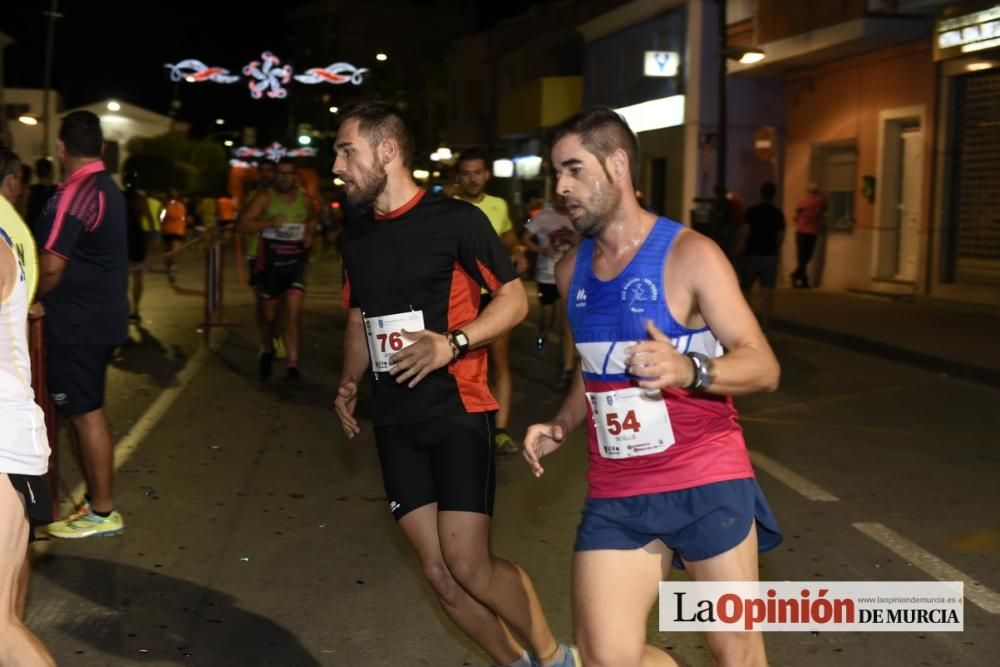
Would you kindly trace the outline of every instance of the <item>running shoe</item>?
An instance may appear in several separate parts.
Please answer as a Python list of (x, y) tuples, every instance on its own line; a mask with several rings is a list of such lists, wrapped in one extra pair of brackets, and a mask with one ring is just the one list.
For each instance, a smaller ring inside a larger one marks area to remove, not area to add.
[(274, 354), (276, 359), (284, 359), (287, 357), (287, 353), (285, 343), (282, 336), (278, 336), (273, 338), (273, 344)]
[(258, 369), (259, 375), (262, 380), (266, 380), (271, 376), (275, 354), (273, 350), (269, 351), (262, 351), (259, 356), (259, 364)]
[[(562, 659), (552, 664), (547, 667), (580, 667), (582, 664), (578, 651), (575, 647), (571, 647), (564, 644), (559, 644), (562, 651)], [(532, 663), (533, 667), (542, 667), (542, 662), (532, 656)]]
[(117, 511), (112, 511), (108, 517), (102, 517), (92, 512), (88, 507), (85, 514), (49, 524), (48, 531), (50, 536), (63, 539), (81, 539), (95, 536), (108, 537), (122, 534), (124, 530), (124, 524), (121, 514)]
[(502, 456), (507, 456), (515, 453), (519, 451), (519, 448), (511, 436), (503, 429), (497, 429), (497, 431), (494, 438), (496, 450), (496, 454)]

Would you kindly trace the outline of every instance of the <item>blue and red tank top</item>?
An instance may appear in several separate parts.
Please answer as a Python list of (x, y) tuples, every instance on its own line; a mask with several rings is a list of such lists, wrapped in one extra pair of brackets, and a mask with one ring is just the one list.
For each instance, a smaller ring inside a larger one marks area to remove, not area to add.
[[(593, 274), (594, 239), (588, 237), (580, 244), (566, 306), (576, 346), (581, 358), (586, 392), (605, 392), (636, 387), (638, 380), (627, 373), (625, 349), (635, 342), (647, 340), (646, 322), (651, 319), (670, 339), (680, 353), (699, 352), (713, 358), (723, 355), (722, 345), (709, 328), (691, 329), (674, 320), (664, 294), (664, 267), (675, 240), (685, 226), (662, 217), (657, 220), (634, 258), (616, 278), (604, 282)], [(673, 432), (675, 443), (663, 452), (621, 459), (604, 458), (598, 445), (593, 408), (588, 400), (588, 497), (622, 497), (678, 490), (722, 481), (749, 478), (754, 476), (732, 398), (678, 387), (661, 390)]]

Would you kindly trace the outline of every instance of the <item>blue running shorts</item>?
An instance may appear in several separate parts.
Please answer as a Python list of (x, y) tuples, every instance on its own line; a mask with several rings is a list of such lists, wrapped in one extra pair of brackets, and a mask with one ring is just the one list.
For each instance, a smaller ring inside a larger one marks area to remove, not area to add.
[(656, 538), (661, 540), (674, 552), (673, 565), (684, 570), (683, 560), (700, 561), (722, 554), (743, 541), (756, 520), (759, 553), (778, 547), (782, 538), (777, 522), (755, 478), (745, 478), (714, 483), (675, 491), (616, 498), (588, 498), (582, 511), (582, 518), (577, 532), (576, 551), (607, 549), (631, 550), (641, 548)]

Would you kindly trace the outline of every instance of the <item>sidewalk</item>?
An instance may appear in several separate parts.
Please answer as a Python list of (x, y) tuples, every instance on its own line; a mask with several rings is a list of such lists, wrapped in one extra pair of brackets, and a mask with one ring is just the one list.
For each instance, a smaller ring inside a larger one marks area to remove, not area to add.
[(780, 289), (776, 291), (773, 329), (809, 338), (960, 378), (1000, 388), (1000, 348), (997, 344), (1000, 333), (1000, 307), (995, 307), (925, 298), (909, 303), (876, 297), (811, 290)]

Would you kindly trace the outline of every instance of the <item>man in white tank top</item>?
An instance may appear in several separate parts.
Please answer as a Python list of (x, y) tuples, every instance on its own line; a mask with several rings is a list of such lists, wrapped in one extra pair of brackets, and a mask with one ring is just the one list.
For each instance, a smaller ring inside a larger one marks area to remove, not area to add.
[(19, 575), (27, 566), (25, 557), (30, 530), (29, 519), (51, 519), (51, 505), (44, 476), (47, 470), (49, 451), (43, 414), (34, 401), (27, 338), (28, 286), (25, 272), (19, 262), (10, 237), (3, 229), (4, 222), (16, 219), (17, 214), (8, 201), (0, 197), (0, 433), (4, 434), (0, 441), (0, 665), (48, 666), (56, 664), (43, 645), (23, 624), (15, 611), (15, 600), (18, 596)]

